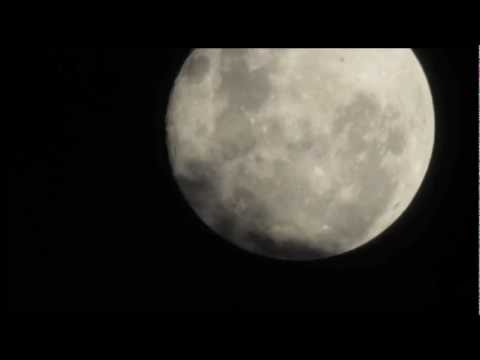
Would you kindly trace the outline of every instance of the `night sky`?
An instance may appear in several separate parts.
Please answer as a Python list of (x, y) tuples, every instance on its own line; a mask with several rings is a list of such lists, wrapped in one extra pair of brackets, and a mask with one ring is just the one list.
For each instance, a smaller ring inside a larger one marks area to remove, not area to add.
[(190, 49), (32, 49), (31, 74), (24, 85), (26, 103), (10, 121), (7, 136), (8, 162), (8, 307), (11, 311), (285, 311), (449, 312), (476, 315), (478, 304), (478, 158), (478, 47), (415, 50), (430, 82), (436, 113), (436, 135), (432, 163), (426, 179), (411, 206), (398, 222), (376, 240), (358, 250), (323, 261), (291, 262), (263, 258), (238, 249), (213, 233), (196, 217), (182, 196), (171, 174), (165, 142), (164, 117), (172, 84)]

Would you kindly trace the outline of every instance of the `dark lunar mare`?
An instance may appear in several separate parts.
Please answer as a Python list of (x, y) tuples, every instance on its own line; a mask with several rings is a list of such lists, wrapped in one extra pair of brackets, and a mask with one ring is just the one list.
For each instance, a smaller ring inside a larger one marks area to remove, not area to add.
[(186, 167), (188, 170), (188, 174), (177, 174), (177, 180), (181, 190), (185, 195), (192, 207), (201, 214), (204, 214), (209, 211), (214, 206), (220, 202), (219, 183), (219, 176), (218, 171), (214, 163), (192, 159), (187, 162)]
[(183, 68), (183, 72), (186, 77), (189, 81), (196, 82), (201, 82), (205, 77), (208, 73), (210, 69), (210, 60), (206, 55), (202, 55), (197, 53), (193, 53), (187, 60)]
[(275, 241), (267, 234), (260, 232), (252, 231), (248, 231), (241, 235), (241, 242), (246, 244), (256, 252), (263, 255), (286, 260), (311, 260), (325, 258), (334, 255), (326, 250), (312, 247), (304, 242), (299, 243), (298, 239), (288, 239), (281, 242)]
[[(374, 96), (366, 93), (358, 93), (350, 105), (340, 110), (334, 122), (334, 131), (338, 137), (342, 131), (347, 131), (347, 146), (340, 151), (339, 155), (342, 165), (342, 186), (355, 185), (360, 187), (360, 191), (355, 201), (337, 204), (331, 207), (330, 221), (331, 225), (340, 236), (353, 240), (359, 239), (365, 236), (374, 221), (383, 214), (391, 199), (398, 183), (385, 167), (381, 165), (384, 154), (381, 143), (377, 140), (366, 141), (361, 137), (367, 132), (373, 130), (373, 126), (385, 126), (384, 122), (390, 120), (391, 113), (386, 115), (382, 111)], [(389, 146), (398, 152), (403, 148), (399, 140), (391, 140)], [(355, 164), (355, 155), (366, 152), (365, 161), (359, 164)]]
[(227, 104), (225, 108), (215, 121), (216, 123), (214, 138), (217, 142), (216, 146), (218, 150), (223, 156), (224, 160), (228, 161), (246, 154), (255, 146), (256, 141), (255, 132), (248, 118), (261, 108), (269, 98), (272, 90), (272, 85), (269, 78), (270, 69), (266, 68), (261, 68), (253, 71), (249, 71), (246, 59), (247, 50), (243, 49), (225, 49), (221, 51), (221, 82), (218, 90), (218, 96), (226, 98)]

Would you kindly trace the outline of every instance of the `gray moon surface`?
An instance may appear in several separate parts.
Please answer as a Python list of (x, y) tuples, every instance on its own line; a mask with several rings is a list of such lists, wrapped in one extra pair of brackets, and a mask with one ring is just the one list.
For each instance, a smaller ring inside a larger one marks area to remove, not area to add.
[(170, 97), (167, 115), (167, 145), (173, 174), (185, 198), (202, 221), (220, 236), (247, 251), (277, 259), (308, 260), (331, 257), (354, 249), (375, 238), (395, 222), (411, 203), (426, 174), (433, 150), (435, 124), (432, 95), (422, 67), (411, 49), (196, 49), (188, 57), (175, 81)]

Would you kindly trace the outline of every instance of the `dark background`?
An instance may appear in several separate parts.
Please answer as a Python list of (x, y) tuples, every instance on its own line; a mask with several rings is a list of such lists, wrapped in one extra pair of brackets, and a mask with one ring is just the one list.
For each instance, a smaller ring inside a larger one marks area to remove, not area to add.
[(12, 311), (160, 311), (184, 310), (331, 311), (436, 311), (472, 314), (477, 312), (477, 261), (478, 257), (477, 222), (478, 181), (477, 138), (478, 77), (477, 47), (442, 49), (414, 49), (430, 80), (436, 108), (436, 140), (432, 163), (427, 178), (412, 205), (399, 221), (378, 239), (355, 251), (326, 261), (288, 262), (262, 258), (237, 249), (214, 234), (196, 218), (180, 194), (171, 174), (165, 146), (163, 122), (170, 88), (190, 49), (32, 49), (28, 75), (23, 85), (25, 104), (10, 122), (12, 126), (7, 135), (8, 162), (8, 308)]

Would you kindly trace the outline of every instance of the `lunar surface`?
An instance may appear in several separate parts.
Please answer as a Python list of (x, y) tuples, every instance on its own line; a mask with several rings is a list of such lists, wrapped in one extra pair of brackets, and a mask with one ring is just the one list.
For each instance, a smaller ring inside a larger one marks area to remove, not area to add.
[(430, 89), (422, 68), (411, 49), (197, 49), (189, 56), (176, 79), (170, 98), (167, 117), (167, 142), (172, 169), (182, 193), (200, 219), (219, 235), (241, 248), (257, 254), (280, 259), (307, 260), (330, 257), (356, 248), (376, 237), (397, 220), (410, 204), (423, 181), (431, 158), (434, 135), (434, 113)]

